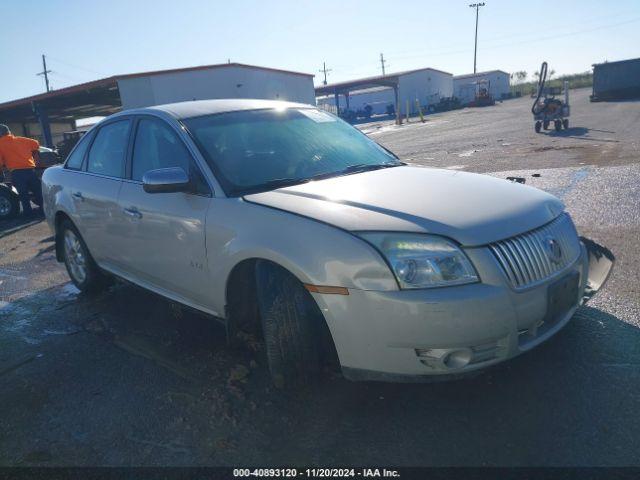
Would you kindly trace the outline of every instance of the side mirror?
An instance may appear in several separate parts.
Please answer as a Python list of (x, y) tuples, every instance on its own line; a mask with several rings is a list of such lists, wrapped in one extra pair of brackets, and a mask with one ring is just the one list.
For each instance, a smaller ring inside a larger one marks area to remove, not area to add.
[(187, 191), (190, 187), (190, 179), (184, 170), (180, 167), (171, 167), (151, 170), (146, 172), (143, 176), (142, 181), (144, 191), (148, 193), (163, 193), (182, 192)]

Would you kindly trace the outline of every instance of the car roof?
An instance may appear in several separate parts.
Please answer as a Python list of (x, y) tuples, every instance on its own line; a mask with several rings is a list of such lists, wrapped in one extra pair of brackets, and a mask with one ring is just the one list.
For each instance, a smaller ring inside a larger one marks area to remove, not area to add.
[(167, 113), (177, 119), (183, 119), (213, 114), (223, 113), (235, 111), (264, 109), (285, 108), (316, 108), (313, 105), (283, 101), (254, 99), (217, 99), (215, 100), (198, 100), (167, 104), (132, 110), (125, 111), (121, 113), (142, 113), (152, 111), (159, 111)]

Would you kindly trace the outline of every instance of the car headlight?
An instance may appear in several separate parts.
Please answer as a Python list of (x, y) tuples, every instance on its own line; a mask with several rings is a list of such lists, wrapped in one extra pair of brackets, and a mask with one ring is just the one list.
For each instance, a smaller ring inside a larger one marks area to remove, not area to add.
[(373, 232), (363, 232), (357, 234), (362, 238), (377, 248), (386, 259), (397, 279), (402, 289), (414, 289), (466, 284), (480, 281), (471, 263), (463, 252), (452, 242), (444, 238), (425, 234)]

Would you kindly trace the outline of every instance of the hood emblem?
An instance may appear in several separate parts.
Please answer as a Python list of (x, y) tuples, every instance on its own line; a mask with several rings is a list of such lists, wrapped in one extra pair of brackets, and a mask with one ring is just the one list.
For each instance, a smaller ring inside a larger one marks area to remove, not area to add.
[(562, 250), (560, 244), (556, 239), (548, 236), (545, 240), (544, 245), (546, 252), (547, 256), (553, 263), (558, 264), (562, 261)]

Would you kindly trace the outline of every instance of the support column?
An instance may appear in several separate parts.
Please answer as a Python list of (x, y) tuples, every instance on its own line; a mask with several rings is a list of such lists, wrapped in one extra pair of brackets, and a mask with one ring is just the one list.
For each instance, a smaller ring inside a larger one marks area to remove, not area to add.
[(51, 132), (49, 118), (46, 111), (43, 107), (39, 105), (32, 101), (32, 109), (36, 115), (41, 128), (41, 130), (45, 146), (49, 148), (54, 148)]
[(347, 92), (343, 95), (345, 95), (346, 105), (346, 109), (349, 110), (350, 110), (350, 96), (349, 92)]
[(394, 92), (394, 98), (396, 117), (396, 124), (401, 126), (402, 122), (400, 109), (399, 98), (399, 89), (397, 84), (393, 86)]
[(334, 94), (335, 98), (336, 114), (336, 115), (340, 115), (339, 97), (339, 95), (337, 92)]

